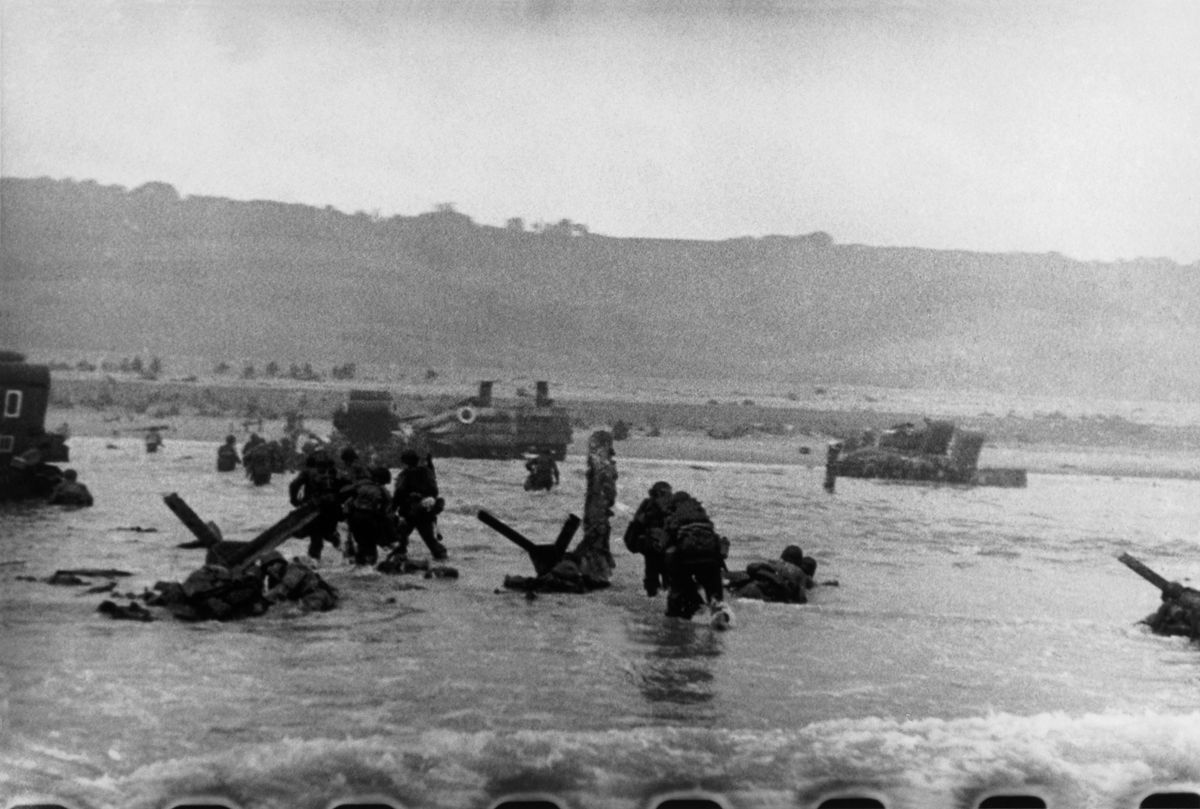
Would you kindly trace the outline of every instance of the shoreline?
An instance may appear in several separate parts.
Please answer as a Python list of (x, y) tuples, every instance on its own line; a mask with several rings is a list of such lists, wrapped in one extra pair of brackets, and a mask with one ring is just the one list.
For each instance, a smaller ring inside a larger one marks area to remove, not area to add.
[[(630, 426), (628, 438), (615, 442), (617, 457), (702, 463), (737, 462), (823, 468), (827, 444), (838, 437), (902, 420), (917, 420), (917, 414), (858, 408), (823, 408), (706, 400), (659, 397), (577, 399), (564, 392), (559, 402), (572, 413), (573, 437), (568, 456), (584, 456), (589, 435), (622, 419)], [(57, 374), (46, 422), (48, 430), (64, 425), (74, 436), (138, 438), (151, 423), (169, 425), (164, 438), (213, 442), (214, 450), (230, 433), (242, 444), (253, 430), (269, 439), (283, 434), (285, 410), (300, 409), (307, 428), (320, 435), (330, 435), (332, 411), (354, 384), (270, 385), (209, 380), (183, 383), (113, 378), (60, 378)], [(1141, 425), (1118, 417), (1067, 418), (1057, 413), (1036, 417), (969, 417), (955, 420), (990, 435), (979, 461), (980, 468), (1022, 468), (1033, 474), (1062, 474), (1200, 480), (1200, 426), (1171, 427)], [(437, 409), (455, 401), (454, 393), (396, 392), (398, 409)], [(263, 404), (266, 392), (275, 396)]]

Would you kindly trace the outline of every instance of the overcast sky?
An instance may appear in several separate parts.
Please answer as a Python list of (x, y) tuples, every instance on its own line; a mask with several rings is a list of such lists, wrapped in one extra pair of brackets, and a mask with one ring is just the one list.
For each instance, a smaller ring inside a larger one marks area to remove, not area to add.
[(605, 235), (704, 238), (828, 231), (839, 242), (993, 251), (1061, 252), (1083, 260), (1165, 256), (1186, 264), (1200, 260), (1200, 1), (816, 0), (809, 2), (410, 2), (235, 0), (131, 2), (2, 0), (2, 173), (6, 176), (90, 179), (131, 188), (151, 180), (169, 182), (182, 193), (331, 205), (346, 212), (415, 215), (445, 201), (482, 223), (571, 219)]

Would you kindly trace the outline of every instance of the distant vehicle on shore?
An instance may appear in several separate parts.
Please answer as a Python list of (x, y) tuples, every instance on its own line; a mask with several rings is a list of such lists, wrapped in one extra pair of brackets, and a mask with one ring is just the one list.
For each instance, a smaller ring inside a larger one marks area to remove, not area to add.
[(27, 363), (23, 354), (0, 350), (0, 500), (13, 500), (47, 496), (61, 477), (61, 470), (52, 464), (69, 461), (69, 452), (63, 432), (46, 432), (45, 419), (50, 397), (51, 376), (49, 366)]
[(832, 448), (827, 463), (827, 470), (837, 477), (866, 478), (1009, 487), (1024, 487), (1026, 483), (1026, 470), (1006, 468), (980, 469), (978, 462), (986, 437), (983, 432), (959, 428), (953, 421), (925, 419), (924, 425), (918, 426), (911, 423), (898, 424), (882, 431), (870, 430), (844, 441)]
[(383, 390), (351, 390), (345, 403), (333, 415), (332, 445), (350, 444), (361, 452), (374, 453), (379, 462), (393, 468), (399, 466), (399, 454), (406, 449), (441, 457), (515, 459), (547, 451), (558, 460), (563, 460), (573, 436), (567, 409), (552, 403), (547, 382), (538, 380), (534, 402), (518, 400), (515, 404), (497, 405), (493, 398), (491, 381), (481, 381), (477, 395), (460, 401), (450, 408), (431, 415), (399, 416), (391, 393)]

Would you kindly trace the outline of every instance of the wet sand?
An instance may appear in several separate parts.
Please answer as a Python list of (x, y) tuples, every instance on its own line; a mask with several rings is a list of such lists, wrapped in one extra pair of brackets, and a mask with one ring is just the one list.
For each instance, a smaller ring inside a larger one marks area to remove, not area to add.
[[(620, 419), (629, 424), (629, 437), (616, 443), (618, 457), (689, 461), (700, 463), (735, 462), (823, 466), (827, 444), (843, 435), (920, 416), (887, 408), (886, 404), (824, 399), (818, 402), (774, 401), (767, 397), (719, 402), (700, 393), (652, 391), (628, 386), (623, 394), (564, 389), (558, 400), (573, 414), (574, 438), (569, 455), (583, 454), (588, 436), (596, 429), (608, 429)], [(56, 375), (54, 396), (46, 419), (49, 429), (65, 424), (71, 434), (138, 441), (148, 425), (168, 425), (164, 438), (220, 442), (231, 433), (241, 443), (255, 430), (269, 439), (282, 434), (284, 412), (297, 402), (308, 429), (326, 437), (333, 429), (329, 419), (308, 415), (331, 413), (348, 388), (367, 385), (316, 383), (306, 385), (202, 379), (186, 383)], [(1142, 425), (1117, 415), (1068, 417), (1061, 413), (1024, 413), (1015, 418), (1011, 412), (1003, 419), (984, 413), (965, 417), (961, 421), (990, 435), (980, 459), (980, 467), (1021, 467), (1032, 473), (1200, 479), (1200, 427), (1193, 425)], [(427, 387), (397, 392), (398, 407), (436, 409), (465, 388), (457, 384), (431, 390)], [(930, 401), (924, 410), (934, 413), (941, 402)], [(249, 397), (256, 407), (245, 407)]]

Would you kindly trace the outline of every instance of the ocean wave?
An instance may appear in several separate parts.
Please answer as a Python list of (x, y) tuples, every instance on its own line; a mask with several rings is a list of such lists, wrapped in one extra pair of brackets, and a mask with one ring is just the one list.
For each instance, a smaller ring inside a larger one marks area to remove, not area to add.
[[(566, 805), (641, 807), (653, 795), (695, 789), (723, 796), (739, 807), (776, 806), (781, 795), (792, 805), (813, 803), (830, 793), (880, 794), (894, 807), (951, 807), (996, 790), (1032, 792), (1059, 806), (1135, 805), (1134, 797), (1158, 789), (1200, 785), (1200, 713), (1169, 715), (1148, 712), (1072, 715), (1053, 713), (1022, 716), (1001, 713), (955, 720), (866, 718), (823, 721), (800, 728), (761, 732), (670, 727), (650, 727), (594, 732), (516, 732), (431, 730), (412, 735), (350, 739), (284, 739), (275, 743), (237, 746), (216, 754), (154, 762), (124, 773), (95, 771), (103, 756), (90, 764), (72, 762), (69, 782), (57, 798), (96, 808), (156, 809), (169, 801), (195, 796), (264, 809), (318, 809), (362, 795), (381, 796), (402, 805), (452, 809), (484, 806), (509, 794), (535, 792), (554, 796)], [(5, 754), (6, 788), (19, 787), (31, 770), (45, 769), (45, 753)]]

